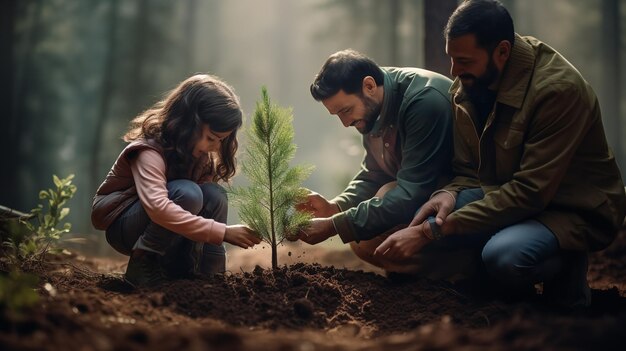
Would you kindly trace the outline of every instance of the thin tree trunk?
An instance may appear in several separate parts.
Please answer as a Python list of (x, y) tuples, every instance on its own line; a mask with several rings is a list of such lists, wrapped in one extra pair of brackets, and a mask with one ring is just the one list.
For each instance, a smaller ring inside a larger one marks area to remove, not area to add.
[(13, 57), (14, 51), (14, 26), (17, 9), (17, 0), (0, 1), (0, 83), (0, 106), (2, 106), (2, 110), (1, 114), (5, 122), (0, 135), (0, 150), (5, 150), (5, 158), (3, 162), (5, 165), (0, 173), (0, 193), (2, 196), (0, 203), (4, 203), (11, 206), (15, 205), (17, 196), (16, 192), (10, 190), (15, 188), (17, 177), (15, 166), (18, 160), (18, 154), (14, 142), (11, 127), (14, 123), (16, 117), (13, 112), (15, 100), (12, 94), (14, 87), (14, 71), (15, 69)]
[(620, 0), (604, 0), (602, 3), (602, 56), (604, 61), (602, 67), (604, 68), (603, 77), (603, 119), (607, 133), (607, 138), (612, 146), (616, 159), (621, 164), (622, 170), (626, 166), (626, 162), (624, 152), (624, 135), (623, 126), (621, 122), (620, 105), (622, 95), (620, 80), (621, 75), (620, 44), (620, 19), (621, 15), (620, 10)]
[(290, 84), (290, 79), (294, 74), (293, 70), (292, 43), (291, 37), (294, 35), (294, 31), (285, 30), (282, 28), (294, 28), (293, 14), (294, 10), (292, 0), (280, 0), (276, 5), (282, 19), (280, 24), (276, 24), (274, 28), (274, 35), (277, 40), (274, 40), (275, 46), (277, 71), (282, 72), (278, 76), (279, 81), (278, 94), (288, 100), (291, 100), (291, 94), (293, 94), (295, 89)]
[(277, 244), (276, 229), (274, 213), (275, 212), (274, 201), (274, 193), (272, 171), (272, 141), (268, 132), (268, 134), (266, 142), (268, 150), (267, 168), (269, 172), (268, 176), (269, 182), (269, 203), (270, 207), (269, 209), (270, 215), (271, 235), (272, 257), (272, 268), (275, 269), (278, 267), (277, 260)]
[(135, 28), (133, 29), (134, 43), (134, 49), (131, 53), (132, 57), (129, 59), (132, 60), (129, 84), (130, 90), (128, 93), (131, 111), (138, 111), (144, 107), (144, 103), (145, 98), (142, 96), (146, 93), (143, 76), (143, 65), (149, 65), (158, 58), (151, 57), (152, 52), (150, 52), (149, 47), (146, 42), (150, 36), (149, 19), (151, 15), (149, 0), (139, 0), (138, 5), (137, 14), (135, 18)]
[[(7, 143), (9, 148), (3, 150), (15, 150), (7, 155), (8, 159), (3, 161), (7, 167), (7, 172), (2, 173), (9, 173), (12, 178), (2, 183), (1, 187), (7, 187), (2, 191), (3, 197), (7, 199), (5, 204), (14, 207), (20, 207), (22, 203), (20, 195), (21, 186), (18, 174), (22, 167), (23, 160), (21, 147), (21, 142), (25, 130), (28, 123), (27, 119), (32, 117), (26, 114), (26, 104), (27, 96), (33, 87), (33, 84), (25, 84), (33, 78), (26, 75), (30, 72), (35, 68), (33, 49), (36, 43), (41, 40), (44, 30), (41, 21), (44, 3), (42, 2), (31, 2), (22, 4), (23, 14), (29, 18), (26, 20), (28, 24), (22, 51), (16, 67), (13, 86), (14, 90), (11, 96), (13, 102), (11, 105), (13, 110), (9, 112), (9, 121), (5, 127), (8, 133)], [(32, 11), (28, 9), (31, 5), (33, 7)]]
[[(222, 23), (224, 20), (221, 15), (221, 10), (224, 3), (220, 0), (212, 0), (207, 4), (211, 7), (203, 18), (211, 24), (208, 33), (203, 33), (210, 47), (218, 47), (219, 40), (227, 33), (222, 33), (223, 29), (223, 25)], [(211, 50), (208, 54), (208, 63), (212, 70), (216, 71), (220, 63), (220, 50)]]
[(197, 4), (197, 0), (187, 0), (187, 10), (185, 13), (184, 29), (186, 45), (184, 55), (184, 72), (187, 74), (191, 74), (194, 66), (194, 55), (196, 27), (196, 13), (198, 8)]
[(450, 68), (450, 62), (445, 51), (445, 39), (443, 35), (443, 31), (447, 22), (449, 17), (457, 6), (457, 0), (424, 0), (425, 36), (424, 48), (425, 58), (425, 68), (429, 70), (434, 71), (449, 76)]
[(391, 0), (389, 4), (390, 8), (390, 18), (389, 22), (390, 26), (389, 46), (390, 56), (390, 61), (392, 65), (399, 65), (399, 48), (398, 44), (399, 38), (398, 27), (398, 23), (400, 20), (400, 5), (398, 0)]
[(101, 150), (104, 131), (109, 114), (114, 87), (115, 60), (117, 55), (116, 30), (118, 23), (118, 10), (119, 4), (117, 0), (110, 1), (107, 37), (108, 48), (103, 70), (102, 92), (97, 117), (94, 128), (94, 134), (91, 145), (91, 150), (89, 188), (95, 190), (98, 183), (102, 178), (100, 170)]

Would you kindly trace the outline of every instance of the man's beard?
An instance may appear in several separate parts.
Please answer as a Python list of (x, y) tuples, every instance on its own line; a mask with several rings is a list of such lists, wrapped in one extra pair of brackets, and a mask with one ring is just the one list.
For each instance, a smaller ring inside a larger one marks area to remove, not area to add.
[(484, 94), (488, 89), (489, 86), (498, 78), (499, 72), (493, 60), (490, 57), (485, 73), (479, 77), (469, 74), (460, 75), (459, 78), (472, 79), (473, 83), (471, 86), (466, 86), (461, 82), (464, 92), (473, 100), (479, 100), (486, 94)]
[(365, 112), (362, 119), (365, 123), (365, 127), (356, 129), (362, 134), (367, 134), (372, 130), (381, 110), (381, 104), (377, 104), (374, 100), (365, 96), (361, 96), (360, 98), (364, 105)]

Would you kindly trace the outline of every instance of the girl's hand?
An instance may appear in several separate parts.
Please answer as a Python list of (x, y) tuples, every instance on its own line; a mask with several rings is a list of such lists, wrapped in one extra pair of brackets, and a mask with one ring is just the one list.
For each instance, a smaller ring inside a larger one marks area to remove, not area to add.
[(253, 231), (248, 227), (244, 225), (229, 225), (231, 226), (226, 226), (226, 230), (224, 240), (229, 243), (240, 247), (246, 249), (260, 243), (261, 241), (260, 237)]

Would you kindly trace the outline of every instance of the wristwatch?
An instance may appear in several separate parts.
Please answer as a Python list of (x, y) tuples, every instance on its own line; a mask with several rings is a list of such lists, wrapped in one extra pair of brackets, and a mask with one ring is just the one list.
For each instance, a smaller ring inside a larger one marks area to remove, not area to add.
[(441, 228), (436, 222), (436, 218), (434, 217), (429, 217), (427, 220), (430, 226), (430, 227), (433, 237), (434, 240), (438, 240), (442, 239), (443, 236), (441, 232)]

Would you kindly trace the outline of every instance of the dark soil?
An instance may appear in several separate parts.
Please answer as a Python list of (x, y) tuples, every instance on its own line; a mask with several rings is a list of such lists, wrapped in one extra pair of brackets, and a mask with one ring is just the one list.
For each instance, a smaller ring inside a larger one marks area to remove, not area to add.
[[(313, 260), (320, 264), (296, 262), (273, 270), (259, 267), (204, 279), (171, 281), (151, 290), (132, 291), (120, 278), (125, 266), (118, 260), (102, 270), (102, 261), (88, 260), (74, 254), (52, 259), (34, 272), (40, 276), (40, 301), (36, 307), (20, 315), (4, 313), (0, 319), (0, 350), (422, 350), (623, 350), (626, 339), (626, 234), (624, 230), (609, 248), (591, 256), (588, 276), (593, 290), (593, 305), (586, 310), (563, 311), (545, 302), (539, 293), (519, 300), (497, 295), (488, 289), (410, 277), (394, 279), (369, 271), (333, 267), (329, 265), (359, 267), (357, 259), (346, 252), (329, 251)], [(337, 264), (338, 259), (352, 263)], [(292, 257), (291, 250), (285, 256)]]

